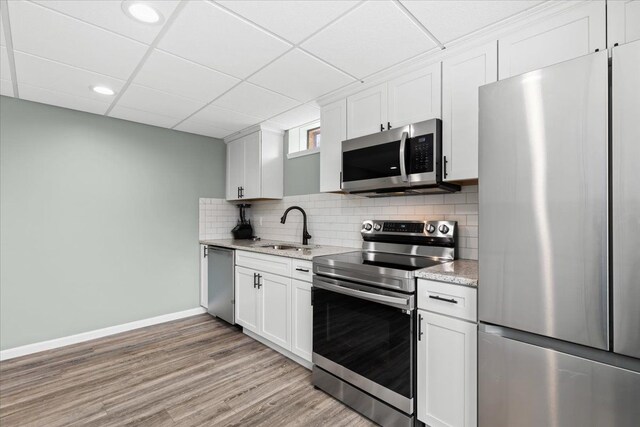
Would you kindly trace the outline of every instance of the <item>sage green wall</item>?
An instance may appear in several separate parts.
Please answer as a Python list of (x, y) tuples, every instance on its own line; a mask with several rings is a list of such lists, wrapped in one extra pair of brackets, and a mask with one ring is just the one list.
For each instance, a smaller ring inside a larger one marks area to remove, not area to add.
[(198, 307), (199, 301), (198, 197), (224, 197), (225, 147), (221, 140), (0, 96), (0, 348), (5, 349)]
[[(284, 196), (315, 194), (320, 192), (320, 156), (317, 152), (316, 154), (287, 159), (285, 154), (284, 165)], [(285, 133), (285, 152), (288, 153), (288, 139)]]

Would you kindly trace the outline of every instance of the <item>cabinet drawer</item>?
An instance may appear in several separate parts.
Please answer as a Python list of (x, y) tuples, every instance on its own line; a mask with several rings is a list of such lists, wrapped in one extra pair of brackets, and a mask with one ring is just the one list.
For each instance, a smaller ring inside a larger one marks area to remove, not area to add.
[(312, 282), (312, 263), (311, 261), (292, 259), (291, 262), (291, 278), (295, 279), (308, 282)]
[(418, 279), (418, 308), (475, 322), (477, 321), (477, 316), (476, 289), (468, 287), (434, 281)]
[(291, 269), (291, 259), (284, 257), (277, 256), (245, 251), (236, 251), (236, 265), (268, 273), (289, 277)]

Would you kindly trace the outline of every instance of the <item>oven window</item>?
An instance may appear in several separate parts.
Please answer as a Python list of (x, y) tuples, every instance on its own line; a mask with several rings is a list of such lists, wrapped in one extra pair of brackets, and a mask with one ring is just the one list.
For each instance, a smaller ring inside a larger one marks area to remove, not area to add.
[(313, 288), (313, 352), (318, 354), (340, 365), (408, 398), (413, 398), (412, 368), (413, 362), (412, 315), (406, 314), (399, 309), (340, 294), (322, 289)]
[(400, 163), (399, 159), (400, 147), (400, 141), (386, 143), (345, 152), (343, 152), (343, 181), (355, 181), (389, 177), (400, 176)]

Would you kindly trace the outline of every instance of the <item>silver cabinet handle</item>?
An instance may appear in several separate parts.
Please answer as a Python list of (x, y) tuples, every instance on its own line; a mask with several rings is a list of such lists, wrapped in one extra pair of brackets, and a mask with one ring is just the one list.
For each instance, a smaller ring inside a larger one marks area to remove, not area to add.
[(411, 304), (409, 298), (402, 298), (368, 292), (345, 287), (340, 285), (324, 281), (315, 276), (313, 282), (313, 287), (322, 289), (370, 301), (406, 310), (411, 309)]
[(401, 178), (403, 182), (407, 182), (408, 180), (405, 161), (406, 143), (408, 136), (408, 132), (404, 131), (402, 134), (400, 145), (400, 164)]

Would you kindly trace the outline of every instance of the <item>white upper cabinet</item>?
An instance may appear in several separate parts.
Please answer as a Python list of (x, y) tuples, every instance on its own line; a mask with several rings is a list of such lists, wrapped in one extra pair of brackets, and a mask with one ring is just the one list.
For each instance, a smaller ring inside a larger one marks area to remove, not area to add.
[(441, 63), (436, 63), (355, 94), (347, 98), (347, 135), (349, 139), (374, 133), (434, 118), (441, 118)]
[(607, 41), (610, 48), (616, 45), (620, 45), (640, 39), (640, 1), (636, 0), (617, 0), (607, 2)]
[(321, 125), (322, 139), (320, 151), (320, 191), (324, 192), (341, 191), (341, 142), (346, 139), (346, 100), (343, 99), (327, 105), (321, 109)]
[(400, 77), (388, 82), (388, 123), (393, 127), (399, 127), (428, 119), (441, 117), (441, 63), (437, 63)]
[(243, 198), (250, 199), (260, 198), (261, 196), (261, 141), (261, 136), (260, 132), (255, 132), (242, 138), (244, 143), (244, 169), (243, 174), (244, 178), (242, 184), (243, 191), (242, 194)]
[(386, 129), (387, 121), (387, 84), (385, 83), (358, 93), (347, 98), (347, 135), (349, 139), (371, 134), (381, 131)]
[[(591, 53), (597, 50), (606, 48), (605, 1), (592, 1), (575, 7), (517, 31), (499, 39), (499, 78), (503, 79), (541, 68)], [(615, 1), (608, 4), (619, 3)]]
[(478, 91), (479, 87), (497, 80), (497, 46), (494, 41), (443, 61), (442, 82), (442, 110), (443, 180), (448, 181), (478, 179)]
[(231, 140), (227, 142), (227, 177), (226, 200), (261, 199), (259, 198), (278, 199), (283, 197), (283, 134), (272, 130), (262, 129)]
[(242, 186), (244, 178), (244, 168), (245, 164), (244, 159), (244, 141), (242, 138), (233, 141), (227, 144), (227, 181), (226, 196), (227, 200), (232, 200), (239, 199), (240, 195), (240, 187)]

